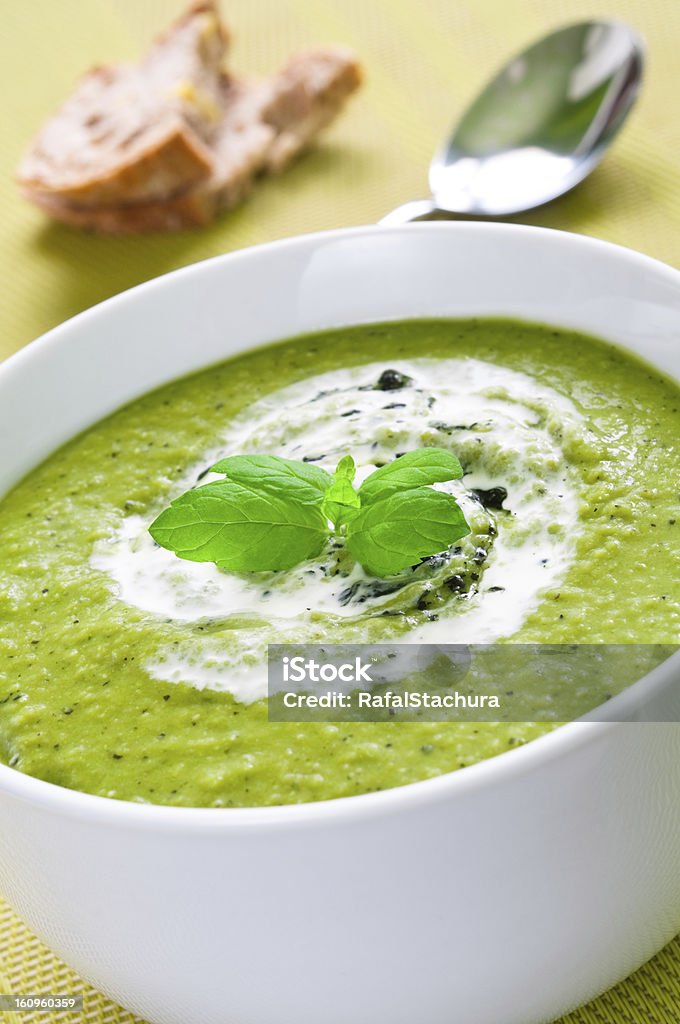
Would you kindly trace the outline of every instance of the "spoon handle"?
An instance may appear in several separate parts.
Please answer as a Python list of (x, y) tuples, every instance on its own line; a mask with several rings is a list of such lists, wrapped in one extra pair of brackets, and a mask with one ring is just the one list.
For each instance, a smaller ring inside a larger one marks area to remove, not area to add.
[(403, 204), (390, 212), (377, 223), (384, 225), (395, 225), (404, 224), (414, 221), (454, 219), (455, 215), (438, 209), (432, 198), (420, 200), (416, 200)]

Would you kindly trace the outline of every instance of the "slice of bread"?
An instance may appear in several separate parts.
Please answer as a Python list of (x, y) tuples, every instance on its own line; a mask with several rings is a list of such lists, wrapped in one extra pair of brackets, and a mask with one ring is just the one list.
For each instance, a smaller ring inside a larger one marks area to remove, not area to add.
[(18, 169), (18, 182), (36, 202), (49, 206), (55, 203), (74, 203), (83, 208), (166, 198), (210, 177), (213, 170), (211, 148), (221, 117), (221, 70), (228, 39), (212, 0), (196, 4), (154, 43), (141, 64), (95, 68), (85, 75), (61, 109), (45, 124)]
[(112, 204), (87, 205), (25, 186), (27, 196), (54, 218), (69, 224), (104, 233), (151, 232), (203, 225), (211, 221), (219, 210), (233, 207), (247, 195), (259, 174), (264, 172), (279, 173), (339, 113), (347, 99), (361, 84), (361, 70), (352, 52), (337, 46), (304, 52), (294, 56), (278, 75), (261, 82), (250, 82), (223, 75), (220, 84), (219, 104), (222, 112), (211, 143), (211, 174), (203, 181), (157, 199), (124, 201)]
[(350, 95), (362, 84), (362, 71), (352, 51), (342, 47), (327, 47), (303, 52), (293, 56), (280, 73), (273, 78), (268, 86), (269, 96), (261, 111), (262, 120), (276, 130), (276, 137), (268, 153), (266, 165), (269, 171), (279, 172), (300, 152), (336, 117)]

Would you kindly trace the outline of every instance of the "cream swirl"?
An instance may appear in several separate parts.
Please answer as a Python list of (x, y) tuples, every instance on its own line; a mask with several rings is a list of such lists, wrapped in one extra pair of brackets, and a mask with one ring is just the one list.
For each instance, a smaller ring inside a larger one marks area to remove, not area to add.
[[(578, 522), (578, 481), (564, 450), (572, 439), (585, 439), (585, 426), (568, 398), (527, 375), (480, 359), (396, 359), (385, 375), (385, 363), (373, 363), (308, 377), (247, 406), (228, 426), (219, 442), (188, 470), (176, 493), (213, 477), (204, 473), (220, 456), (237, 453), (268, 453), (311, 461), (331, 472), (341, 457), (350, 452), (358, 465), (358, 481), (402, 452), (432, 444), (453, 450), (466, 470), (462, 480), (436, 486), (457, 495), (472, 531), (450, 551), (388, 580), (371, 580), (339, 544), (331, 542), (320, 557), (286, 572), (236, 575), (222, 572), (212, 564), (182, 561), (154, 544), (146, 531), (151, 517), (127, 516), (113, 536), (97, 544), (91, 564), (108, 575), (119, 599), (146, 612), (187, 624), (187, 640), (160, 654), (149, 670), (158, 678), (229, 690), (242, 700), (256, 699), (266, 692), (264, 658), (267, 642), (321, 642), (336, 637), (355, 642), (395, 639), (395, 628), (401, 642), (490, 642), (513, 634), (540, 600), (542, 592), (562, 579), (571, 559)], [(211, 627), (198, 636), (190, 625), (208, 620)]]

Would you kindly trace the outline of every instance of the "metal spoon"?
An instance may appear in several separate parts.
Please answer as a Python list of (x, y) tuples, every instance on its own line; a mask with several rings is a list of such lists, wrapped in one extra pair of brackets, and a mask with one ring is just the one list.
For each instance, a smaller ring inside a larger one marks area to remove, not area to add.
[(599, 20), (574, 24), (546, 36), (512, 59), (477, 97), (431, 162), (429, 177), (432, 198), (408, 203), (389, 213), (380, 223), (392, 224), (457, 215), (500, 217), (523, 212), (544, 204), (573, 188), (595, 168), (624, 122), (638, 94), (643, 72), (644, 52), (641, 38), (623, 22)]

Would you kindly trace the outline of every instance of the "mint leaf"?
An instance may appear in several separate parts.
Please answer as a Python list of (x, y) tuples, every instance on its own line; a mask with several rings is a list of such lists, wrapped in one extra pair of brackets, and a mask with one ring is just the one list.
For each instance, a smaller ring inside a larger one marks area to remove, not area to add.
[(293, 498), (306, 504), (320, 503), (333, 478), (321, 468), (301, 461), (291, 460), (271, 455), (237, 455), (222, 459), (212, 468), (213, 472), (226, 474), (231, 481), (284, 497)]
[(336, 529), (348, 522), (357, 512), (360, 506), (360, 499), (352, 484), (356, 472), (356, 468), (353, 458), (347, 455), (339, 462), (334, 475), (333, 480), (324, 497), (322, 508), (326, 517), (332, 521)]
[(328, 536), (327, 522), (319, 506), (293, 499), (281, 491), (260, 490), (230, 480), (211, 483), (187, 492), (175, 500), (150, 526), (149, 531), (156, 542), (184, 559), (215, 562), (220, 568), (238, 572), (273, 571), (287, 569), (320, 553)]
[(393, 493), (458, 478), (463, 475), (463, 470), (457, 458), (450, 452), (444, 449), (431, 447), (408, 452), (370, 474), (360, 487), (359, 494), (362, 505), (383, 499)]
[(462, 511), (453, 497), (443, 492), (424, 487), (417, 487), (412, 489), (399, 491), (368, 504), (352, 519), (347, 528), (347, 545), (351, 554), (369, 574), (381, 577), (392, 575), (416, 563), (422, 558), (439, 553), (470, 532)]
[(341, 459), (336, 468), (334, 475), (334, 479), (339, 480), (344, 479), (352, 483), (356, 474), (356, 468), (354, 460), (351, 455), (346, 455)]

